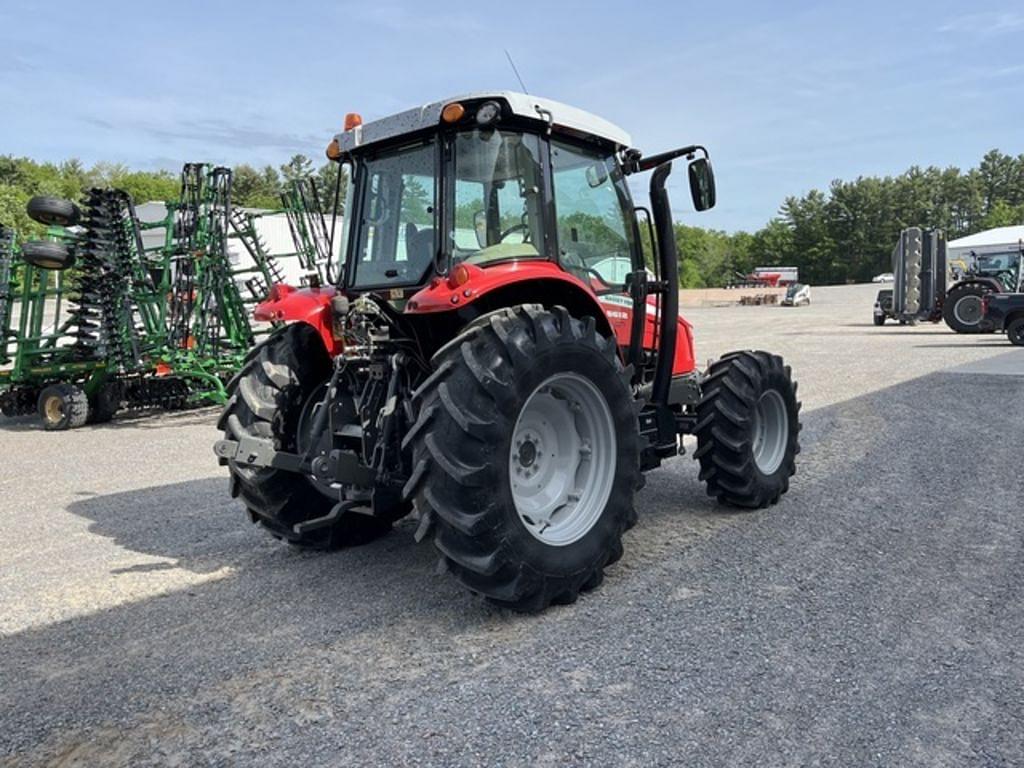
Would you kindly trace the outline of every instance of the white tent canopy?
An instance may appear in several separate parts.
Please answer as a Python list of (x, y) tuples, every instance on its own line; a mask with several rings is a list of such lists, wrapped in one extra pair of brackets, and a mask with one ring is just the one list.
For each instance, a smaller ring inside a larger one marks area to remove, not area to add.
[(1024, 238), (1024, 225), (1000, 227), (988, 230), (947, 242), (947, 252), (951, 258), (962, 255), (966, 255), (973, 251), (978, 255), (993, 253), (1015, 252)]

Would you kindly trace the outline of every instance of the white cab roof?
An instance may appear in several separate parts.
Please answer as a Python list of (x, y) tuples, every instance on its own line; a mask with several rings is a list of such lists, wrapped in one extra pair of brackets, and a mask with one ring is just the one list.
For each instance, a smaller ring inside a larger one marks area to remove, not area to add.
[(631, 147), (631, 139), (628, 133), (610, 122), (583, 110), (551, 100), (511, 91), (477, 92), (433, 102), (365, 124), (350, 131), (340, 133), (336, 137), (342, 150), (347, 151), (362, 146), (382, 141), (439, 124), (442, 108), (453, 102), (474, 100), (501, 99), (506, 101), (515, 115), (542, 121), (550, 120), (554, 129), (596, 136), (609, 141), (621, 148)]

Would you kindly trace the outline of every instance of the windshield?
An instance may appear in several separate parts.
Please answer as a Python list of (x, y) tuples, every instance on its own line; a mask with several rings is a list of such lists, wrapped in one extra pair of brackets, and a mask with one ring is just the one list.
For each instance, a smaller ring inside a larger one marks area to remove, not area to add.
[(1014, 252), (1009, 253), (1003, 253), (980, 255), (976, 256), (976, 262), (979, 270), (986, 271), (1012, 270), (1017, 266), (1018, 254)]
[(436, 167), (436, 142), (429, 142), (382, 153), (362, 162), (357, 204), (346, 209), (345, 214), (352, 210), (357, 219), (358, 229), (354, 250), (351, 256), (351, 286), (361, 288), (398, 284), (412, 285), (422, 282), (433, 263), (437, 250), (435, 231)]
[(496, 130), (476, 130), (458, 134), (454, 142), (454, 225), (451, 231), (450, 244), (453, 263), (463, 262), (480, 265), (506, 259), (539, 258), (543, 253), (541, 198), (542, 169), (539, 138), (535, 135)]

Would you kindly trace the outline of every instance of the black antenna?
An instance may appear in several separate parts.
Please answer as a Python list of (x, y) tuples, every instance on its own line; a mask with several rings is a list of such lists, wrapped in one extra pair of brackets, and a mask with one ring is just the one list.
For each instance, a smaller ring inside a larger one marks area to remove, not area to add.
[(510, 54), (508, 49), (504, 49), (507, 58), (515, 74), (524, 93), (530, 95)]

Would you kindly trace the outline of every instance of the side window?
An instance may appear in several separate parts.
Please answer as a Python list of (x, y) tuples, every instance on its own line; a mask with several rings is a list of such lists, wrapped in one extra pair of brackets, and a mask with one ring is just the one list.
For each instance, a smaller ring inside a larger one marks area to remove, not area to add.
[(559, 254), (562, 265), (599, 289), (622, 289), (626, 277), (632, 270), (632, 209), (626, 205), (625, 182), (613, 157), (552, 141), (552, 164)]
[(354, 256), (354, 287), (384, 285), (390, 283), (414, 283), (423, 278), (438, 249), (434, 226), (435, 174), (435, 145), (427, 144), (395, 151), (367, 161), (364, 198), (360, 213), (359, 235)]

